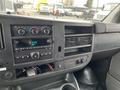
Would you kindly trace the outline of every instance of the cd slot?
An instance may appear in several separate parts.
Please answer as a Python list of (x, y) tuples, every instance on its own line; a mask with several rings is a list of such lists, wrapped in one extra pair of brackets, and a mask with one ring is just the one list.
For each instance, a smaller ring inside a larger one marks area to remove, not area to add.
[(91, 46), (89, 46), (87, 47), (77, 48), (65, 49), (65, 53), (64, 56), (71, 56), (85, 53), (91, 52)]

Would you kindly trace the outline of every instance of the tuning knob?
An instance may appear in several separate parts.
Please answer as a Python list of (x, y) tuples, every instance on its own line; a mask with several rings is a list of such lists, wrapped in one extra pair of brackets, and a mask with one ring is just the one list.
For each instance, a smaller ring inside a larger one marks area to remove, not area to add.
[(39, 59), (40, 55), (40, 53), (38, 52), (33, 52), (31, 53), (30, 54), (32, 59)]
[(22, 28), (18, 29), (18, 33), (17, 31), (18, 35), (22, 36), (25, 35), (26, 31), (23, 29)]

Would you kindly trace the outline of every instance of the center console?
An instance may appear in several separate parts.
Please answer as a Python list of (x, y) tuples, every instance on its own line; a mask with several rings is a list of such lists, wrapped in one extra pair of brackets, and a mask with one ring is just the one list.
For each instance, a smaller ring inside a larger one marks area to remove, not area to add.
[[(81, 69), (87, 65), (90, 61), (92, 56), (93, 46), (93, 36), (94, 26), (93, 24), (85, 23), (86, 24), (80, 23), (72, 23), (56, 21), (44, 20), (35, 19), (31, 18), (20, 17), (6, 16), (7, 19), (3, 18), (0, 18), (0, 24), (1, 22), (0, 29), (0, 80), (0, 84), (7, 85), (11, 85), (23, 83), (37, 79), (41, 79), (61, 74), (70, 72)], [(67, 88), (67, 85), (65, 85), (65, 88)], [(11, 21), (14, 19), (16, 21)], [(71, 85), (70, 83), (67, 84)], [(60, 86), (63, 87), (64, 89), (64, 86)]]

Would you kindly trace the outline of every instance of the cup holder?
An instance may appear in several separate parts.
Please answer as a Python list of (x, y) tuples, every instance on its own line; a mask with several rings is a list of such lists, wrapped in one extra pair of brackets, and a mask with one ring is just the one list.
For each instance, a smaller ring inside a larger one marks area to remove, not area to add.
[(75, 84), (70, 83), (66, 83), (62, 85), (60, 90), (77, 90), (75, 86), (73, 85)]

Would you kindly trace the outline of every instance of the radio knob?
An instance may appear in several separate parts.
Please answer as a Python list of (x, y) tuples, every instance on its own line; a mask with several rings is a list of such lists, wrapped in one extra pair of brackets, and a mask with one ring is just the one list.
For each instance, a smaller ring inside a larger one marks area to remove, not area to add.
[(18, 35), (22, 36), (25, 35), (26, 31), (24, 29), (20, 28), (19, 30), (18, 28)]
[(38, 52), (33, 52), (31, 53), (30, 54), (32, 59), (39, 59), (40, 55), (40, 53)]
[(51, 44), (52, 43), (52, 39), (49, 39), (48, 38), (47, 43)]

